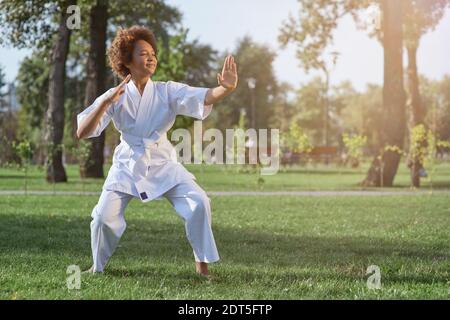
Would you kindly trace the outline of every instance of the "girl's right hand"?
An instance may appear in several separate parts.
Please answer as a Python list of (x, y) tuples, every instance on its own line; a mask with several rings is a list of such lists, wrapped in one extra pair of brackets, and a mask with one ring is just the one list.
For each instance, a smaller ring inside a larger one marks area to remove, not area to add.
[(107, 99), (108, 103), (113, 103), (117, 102), (125, 91), (125, 86), (129, 81), (131, 79), (131, 75), (129, 75), (115, 88)]

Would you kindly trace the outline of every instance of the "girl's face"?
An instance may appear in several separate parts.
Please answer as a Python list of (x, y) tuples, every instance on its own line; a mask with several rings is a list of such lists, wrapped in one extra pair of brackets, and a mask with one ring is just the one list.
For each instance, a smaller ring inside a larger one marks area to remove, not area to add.
[(143, 40), (139, 40), (135, 42), (132, 58), (132, 62), (125, 66), (130, 70), (131, 76), (141, 78), (147, 77), (151, 77), (154, 73), (156, 69), (157, 65), (157, 58), (154, 50), (152, 46), (147, 42)]

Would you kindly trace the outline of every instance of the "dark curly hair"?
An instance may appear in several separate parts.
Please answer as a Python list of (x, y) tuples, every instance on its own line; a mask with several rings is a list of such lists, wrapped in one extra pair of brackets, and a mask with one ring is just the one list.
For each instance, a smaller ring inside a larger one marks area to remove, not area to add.
[(143, 40), (149, 43), (153, 47), (155, 54), (159, 53), (157, 51), (156, 37), (152, 31), (145, 27), (136, 25), (127, 29), (119, 28), (113, 41), (110, 48), (108, 50), (108, 55), (109, 63), (114, 73), (118, 75), (121, 78), (125, 78), (130, 73), (128, 69), (125, 65), (131, 62), (135, 42), (139, 40)]

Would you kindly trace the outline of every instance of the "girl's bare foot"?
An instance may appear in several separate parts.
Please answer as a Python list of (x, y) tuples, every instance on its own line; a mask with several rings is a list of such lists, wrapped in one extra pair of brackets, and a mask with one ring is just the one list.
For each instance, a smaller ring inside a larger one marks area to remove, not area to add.
[(94, 274), (99, 272), (94, 272), (94, 267), (92, 266), (87, 270), (83, 271), (82, 274)]
[(208, 265), (207, 263), (203, 262), (196, 262), (196, 272), (201, 275), (207, 277), (209, 276)]

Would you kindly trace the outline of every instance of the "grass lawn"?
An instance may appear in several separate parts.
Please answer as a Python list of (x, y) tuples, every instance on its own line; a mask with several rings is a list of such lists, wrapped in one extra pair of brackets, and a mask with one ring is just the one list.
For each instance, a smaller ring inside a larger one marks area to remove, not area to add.
[[(254, 169), (235, 165), (230, 166), (218, 165), (189, 165), (185, 166), (196, 176), (198, 182), (208, 191), (249, 191), (254, 190), (273, 191), (280, 190), (289, 191), (312, 190), (355, 190), (362, 189), (358, 184), (363, 180), (370, 164), (369, 162), (365, 162), (360, 169), (340, 168), (333, 164), (329, 166), (321, 165), (302, 167), (298, 166), (286, 168), (282, 167), (276, 175), (269, 176), (260, 176)], [(29, 176), (27, 183), (27, 190), (86, 191), (100, 192), (104, 179), (80, 179), (77, 165), (67, 165), (68, 183), (49, 184), (45, 181), (43, 169), (33, 165), (29, 170)], [(24, 172), (16, 168), (0, 168), (0, 190), (24, 190)], [(450, 189), (450, 163), (440, 163), (435, 166), (435, 171), (431, 176), (433, 189)], [(410, 179), (407, 167), (402, 162), (395, 180), (395, 187), (387, 189), (392, 191), (409, 188), (410, 184)], [(425, 190), (431, 188), (430, 178), (422, 178), (422, 186)], [(110, 166), (105, 164), (105, 176)], [(261, 177), (264, 181), (258, 181)]]
[[(185, 237), (182, 221), (165, 200), (143, 204), (136, 200), (132, 201), (126, 211), (128, 227), (117, 250), (104, 274), (96, 276), (82, 275), (81, 290), (68, 290), (66, 286), (66, 268), (74, 263), (83, 269), (90, 266), (90, 237), (89, 233), (90, 213), (97, 200), (95, 196), (56, 197), (52, 196), (0, 196), (0, 299), (113, 299), (326, 299), (372, 299), (399, 298), (450, 299), (450, 215), (449, 196), (434, 194), (431, 195), (372, 197), (212, 197), (213, 229), (222, 260), (210, 268), (217, 278), (208, 282), (195, 275), (192, 251)], [(369, 265), (380, 266), (382, 289), (368, 290), (366, 270)], [(220, 187), (211, 181), (208, 186)]]

